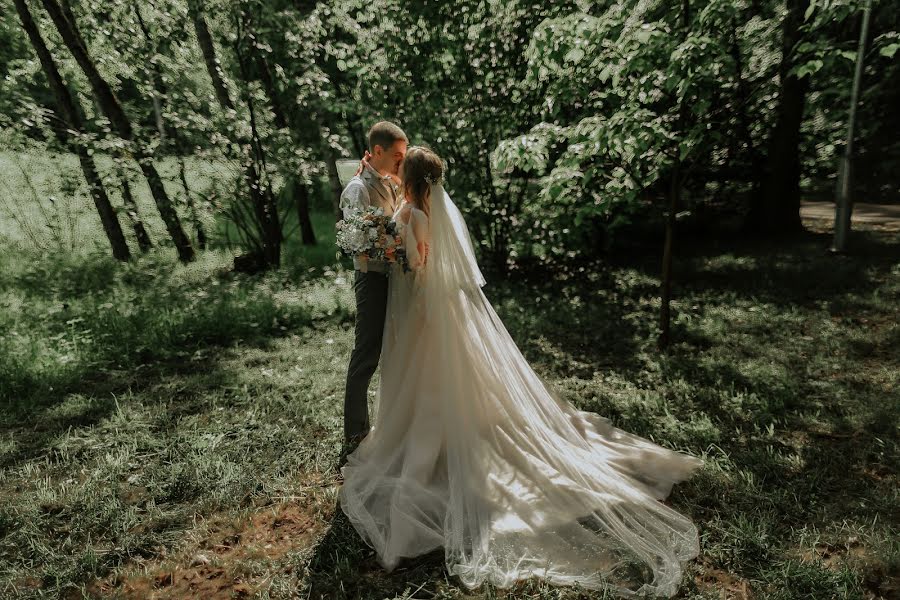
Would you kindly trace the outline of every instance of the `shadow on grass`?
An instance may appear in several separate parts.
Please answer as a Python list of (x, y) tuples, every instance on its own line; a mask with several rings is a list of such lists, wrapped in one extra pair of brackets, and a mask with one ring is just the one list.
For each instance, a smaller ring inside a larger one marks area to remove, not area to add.
[(551, 277), (526, 277), (501, 281), (486, 287), (485, 292), (511, 335), (531, 363), (562, 377), (591, 378), (594, 372), (610, 366), (634, 371), (641, 366), (637, 355), (652, 330), (653, 320), (633, 318), (642, 311), (642, 299), (653, 293), (645, 284), (634, 283), (623, 293), (604, 271), (590, 275), (589, 279), (573, 283), (556, 281)]
[(319, 599), (377, 599), (399, 597), (429, 598), (436, 595), (435, 585), (442, 580), (445, 573), (443, 548), (418, 557), (404, 560), (391, 572), (387, 573), (377, 561), (374, 552), (360, 537), (336, 501), (332, 519), (327, 532), (318, 543), (308, 566), (309, 574), (303, 596)]
[[(855, 233), (848, 254), (841, 255), (830, 253), (831, 235), (807, 232), (791, 240), (773, 242), (743, 238), (708, 243), (686, 240), (675, 256), (674, 287), (676, 301), (680, 293), (711, 292), (730, 292), (738, 296), (779, 306), (814, 306), (818, 301), (827, 300), (838, 310), (842, 307), (850, 311), (854, 308), (851, 297), (870, 293), (884, 282), (878, 279), (878, 272), (895, 264), (900, 256), (900, 236), (884, 236), (863, 231)], [(659, 277), (659, 264), (646, 260), (636, 263), (648, 276)]]

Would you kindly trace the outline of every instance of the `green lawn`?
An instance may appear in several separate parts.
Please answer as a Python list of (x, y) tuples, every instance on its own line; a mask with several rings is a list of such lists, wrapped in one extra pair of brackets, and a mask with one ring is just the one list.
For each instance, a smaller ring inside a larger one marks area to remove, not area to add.
[[(345, 265), (335, 262), (329, 214), (317, 214), (320, 247), (310, 250), (290, 242), (282, 271), (253, 277), (230, 273), (231, 251), (219, 247), (184, 267), (165, 246), (126, 266), (114, 263), (101, 245), (89, 253), (38, 251), (13, 233), (14, 225), (0, 220), (0, 458), (0, 598), (158, 597), (355, 598), (598, 598), (602, 596), (530, 581), (508, 591), (487, 588), (467, 596), (444, 572), (440, 552), (408, 562), (390, 574), (384, 573), (337, 508), (336, 464), (341, 434), (343, 382), (352, 340), (353, 298)], [(896, 598), (900, 592), (900, 552), (898, 420), (900, 416), (900, 235), (872, 231), (856, 235), (854, 256), (829, 257), (827, 234), (813, 234), (778, 246), (735, 241), (678, 250), (673, 349), (663, 356), (654, 348), (658, 259), (655, 249), (571, 273), (535, 273), (506, 280), (492, 278), (485, 290), (534, 367), (570, 401), (638, 434), (706, 458), (701, 474), (672, 493), (671, 504), (693, 517), (701, 530), (702, 556), (689, 566), (679, 598), (830, 599)]]

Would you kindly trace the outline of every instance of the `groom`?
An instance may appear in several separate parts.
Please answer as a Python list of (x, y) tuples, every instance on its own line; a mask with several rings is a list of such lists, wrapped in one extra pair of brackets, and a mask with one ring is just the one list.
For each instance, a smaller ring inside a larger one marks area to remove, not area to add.
[[(341, 454), (342, 462), (368, 432), (370, 427), (367, 399), (369, 383), (379, 363), (388, 292), (387, 263), (376, 260), (364, 260), (354, 257), (354, 289), (356, 301), (355, 342), (347, 373), (344, 406), (344, 447)], [(368, 133), (368, 159), (359, 173), (348, 182), (341, 196), (340, 203), (344, 218), (369, 206), (382, 207), (386, 216), (391, 216), (400, 205), (399, 168), (405, 156), (408, 140), (402, 129), (389, 121), (381, 121), (372, 126)]]

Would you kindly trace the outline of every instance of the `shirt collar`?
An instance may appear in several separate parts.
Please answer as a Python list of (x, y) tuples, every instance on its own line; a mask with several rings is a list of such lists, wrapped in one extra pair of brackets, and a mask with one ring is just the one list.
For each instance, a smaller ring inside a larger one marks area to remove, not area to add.
[(391, 183), (391, 177), (388, 175), (383, 175), (371, 166), (372, 165), (367, 163), (363, 170), (371, 176), (387, 184)]

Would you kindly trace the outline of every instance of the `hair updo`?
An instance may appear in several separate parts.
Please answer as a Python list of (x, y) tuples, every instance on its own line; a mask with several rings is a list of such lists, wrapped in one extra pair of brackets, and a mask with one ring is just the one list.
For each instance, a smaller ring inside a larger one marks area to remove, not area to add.
[(414, 203), (427, 214), (430, 214), (430, 184), (442, 182), (445, 169), (442, 159), (434, 152), (428, 148), (421, 146), (415, 146), (408, 149), (402, 164), (402, 183), (404, 195), (407, 200)]

